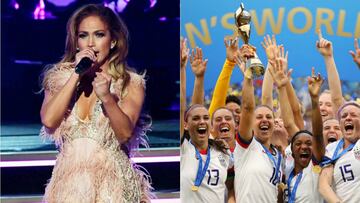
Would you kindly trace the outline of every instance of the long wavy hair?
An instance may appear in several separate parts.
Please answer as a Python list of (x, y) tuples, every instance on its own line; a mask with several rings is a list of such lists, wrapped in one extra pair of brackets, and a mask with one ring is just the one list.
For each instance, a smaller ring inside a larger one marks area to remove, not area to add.
[[(223, 141), (219, 139), (210, 139), (209, 137), (208, 142), (208, 143), (211, 147), (212, 146), (219, 151), (220, 151), (225, 154), (227, 154), (227, 147)], [(194, 104), (190, 106), (189, 106), (187, 110), (185, 111), (184, 120), (186, 123), (188, 120), (189, 112), (190, 112), (194, 109), (200, 107), (207, 109), (204, 105), (198, 104)], [(181, 141), (180, 139), (181, 144), (183, 143), (186, 138), (188, 140), (192, 139), (190, 137), (189, 131), (185, 130), (184, 131), (184, 137), (183, 135)]]
[(123, 79), (123, 83), (122, 92), (128, 84), (130, 80), (130, 74), (126, 71), (131, 69), (127, 66), (126, 59), (128, 53), (129, 45), (128, 43), (129, 37), (128, 29), (122, 19), (109, 8), (99, 4), (90, 4), (82, 7), (75, 11), (68, 21), (67, 26), (67, 35), (66, 39), (65, 52), (60, 63), (69, 62), (75, 61), (75, 56), (77, 52), (76, 48), (78, 39), (78, 29), (81, 22), (86, 18), (90, 16), (98, 16), (107, 26), (110, 32), (112, 41), (116, 41), (115, 47), (111, 49), (109, 55), (109, 66), (108, 73), (116, 80), (120, 78)]

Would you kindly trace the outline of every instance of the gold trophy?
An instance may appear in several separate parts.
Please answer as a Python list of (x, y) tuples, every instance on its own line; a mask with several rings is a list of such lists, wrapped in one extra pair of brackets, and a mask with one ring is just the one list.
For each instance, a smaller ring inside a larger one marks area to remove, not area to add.
[[(235, 23), (238, 29), (238, 34), (242, 39), (244, 43), (250, 45), (249, 43), (250, 35), (251, 27), (250, 29), (251, 16), (249, 12), (245, 10), (244, 11), (244, 6), (242, 2), (239, 7), (236, 11), (234, 15), (235, 19)], [(251, 58), (247, 59), (246, 64), (246, 69), (250, 69), (252, 73), (252, 77), (254, 78), (263, 76), (265, 72), (265, 68), (263, 64), (261, 62), (256, 53), (255, 53), (253, 58)]]

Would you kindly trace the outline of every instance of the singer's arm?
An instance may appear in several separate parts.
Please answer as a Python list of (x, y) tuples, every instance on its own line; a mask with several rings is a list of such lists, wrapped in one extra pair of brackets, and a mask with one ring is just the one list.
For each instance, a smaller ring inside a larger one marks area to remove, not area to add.
[(40, 111), (42, 124), (51, 132), (55, 131), (56, 129), (61, 123), (67, 110), (76, 87), (79, 80), (79, 75), (73, 72), (72, 74), (61, 90), (52, 95), (49, 90), (45, 89), (45, 95), (42, 106)]
[[(124, 97), (119, 106), (112, 95), (110, 93), (107, 88), (109, 85), (111, 80), (111, 76), (102, 73), (98, 74), (93, 83), (94, 89), (97, 95), (102, 102), (107, 115), (110, 121), (110, 124), (116, 136), (120, 143), (124, 143), (131, 138), (133, 130), (139, 117), (144, 99), (145, 93), (144, 86), (131, 82), (127, 88), (128, 94)], [(107, 79), (107, 82), (103, 81)]]
[[(76, 73), (72, 73), (70, 77), (60, 90), (54, 93), (50, 93), (50, 91), (48, 91), (48, 87), (44, 87), (45, 89), (45, 98), (44, 98), (40, 113), (41, 115), (41, 120), (43, 124), (47, 129), (50, 133), (56, 130), (59, 126), (64, 118), (65, 114), (67, 110), (77, 85), (80, 80), (80, 75)], [(88, 68), (91, 64), (88, 59), (92, 61), (96, 61), (97, 60), (96, 56), (94, 52), (91, 48), (85, 48), (76, 54), (75, 58), (75, 62), (76, 66), (75, 69), (77, 69), (80, 63), (83, 69), (84, 69), (81, 73), (81, 75), (85, 74), (86, 70), (90, 70)], [(59, 83), (59, 81), (52, 81), (56, 83)], [(50, 72), (46, 74), (51, 74)]]
[(108, 117), (109, 117), (111, 127), (114, 131), (116, 136), (120, 143), (124, 143), (130, 139), (135, 126), (140, 114), (142, 105), (144, 101), (145, 93), (144, 87), (142, 85), (138, 85), (131, 82), (127, 88), (129, 93), (127, 95), (121, 102), (120, 106), (118, 106), (113, 97), (109, 94), (101, 99)]

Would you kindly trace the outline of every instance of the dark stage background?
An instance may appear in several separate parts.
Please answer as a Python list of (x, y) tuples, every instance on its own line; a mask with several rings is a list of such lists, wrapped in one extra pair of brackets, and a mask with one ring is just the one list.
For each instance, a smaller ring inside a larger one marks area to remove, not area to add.
[[(100, 3), (104, 1), (77, 1), (65, 7), (59, 7), (45, 1), (46, 18), (42, 20), (34, 20), (33, 11), (39, 1), (17, 0), (19, 7), (18, 11), (14, 7), (14, 1), (1, 1), (1, 20), (2, 24), (1, 47), (1, 99), (2, 123), (20, 122), (24, 123), (37, 123), (41, 121), (39, 115), (43, 94), (35, 94), (40, 90), (39, 83), (39, 76), (45, 65), (58, 62), (64, 52), (66, 32), (66, 22), (73, 11), (86, 3)], [(135, 68), (140, 72), (147, 71), (147, 85), (144, 111), (152, 116), (155, 120), (178, 119), (179, 99), (178, 95), (179, 89), (179, 11), (179, 0), (158, 0), (153, 8), (150, 8), (150, 1), (138, 0), (129, 1), (125, 9), (119, 14), (127, 24), (130, 34), (130, 49), (128, 59), (129, 65)]]

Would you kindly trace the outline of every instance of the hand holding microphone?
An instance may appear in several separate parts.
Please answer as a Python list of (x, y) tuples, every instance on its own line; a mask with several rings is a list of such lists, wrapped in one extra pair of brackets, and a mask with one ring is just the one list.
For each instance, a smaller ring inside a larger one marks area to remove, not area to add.
[(76, 54), (76, 62), (75, 73), (82, 75), (89, 69), (94, 61), (96, 61), (97, 58), (94, 51), (90, 48), (87, 48), (81, 51)]

